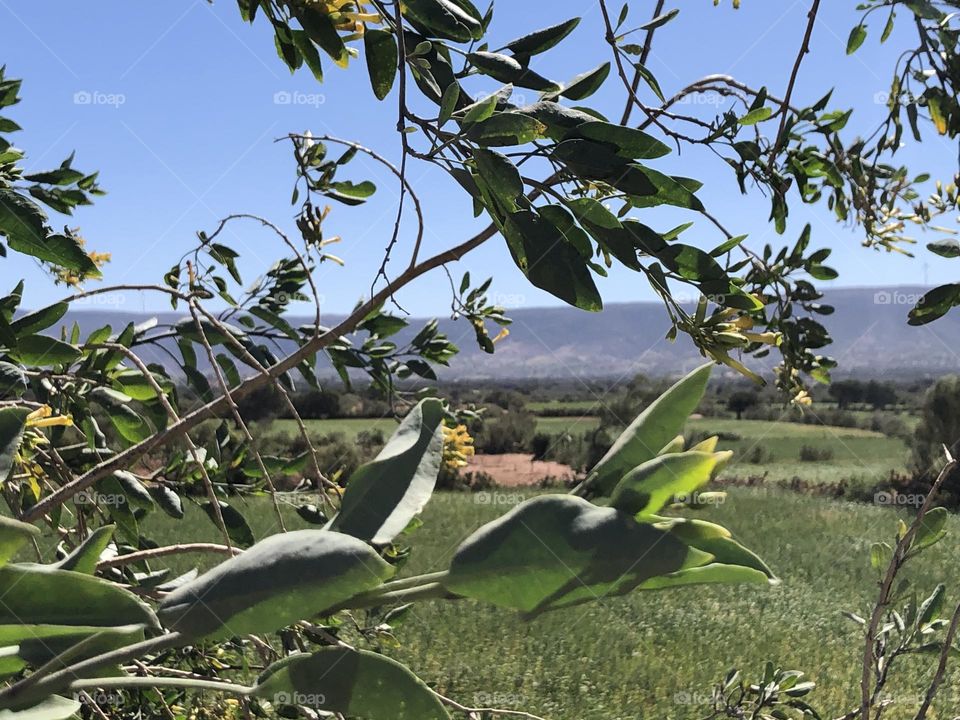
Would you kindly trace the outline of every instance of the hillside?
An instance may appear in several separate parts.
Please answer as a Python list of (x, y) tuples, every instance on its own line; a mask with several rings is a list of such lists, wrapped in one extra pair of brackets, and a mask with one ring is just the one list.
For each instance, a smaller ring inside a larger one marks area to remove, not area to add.
[[(590, 314), (568, 307), (514, 309), (507, 314), (514, 320), (509, 337), (497, 345), (496, 355), (488, 356), (476, 347), (471, 329), (465, 322), (441, 319), (441, 327), (463, 350), (443, 376), (449, 379), (481, 378), (614, 377), (640, 372), (655, 374), (675, 374), (700, 362), (700, 356), (685, 337), (672, 344), (664, 338), (670, 325), (660, 303), (629, 303), (609, 305), (601, 314)], [(830, 290), (824, 301), (835, 306), (837, 312), (823, 320), (835, 340), (828, 352), (842, 363), (838, 374), (855, 373), (866, 377), (939, 375), (960, 370), (960, 311), (925, 327), (911, 327), (906, 324), (906, 313), (924, 289), (915, 287), (892, 288), (855, 288)], [(151, 316), (137, 313), (80, 310), (69, 315), (85, 332), (110, 323), (116, 331), (130, 321), (141, 322)], [(157, 317), (161, 323), (175, 322), (180, 316), (161, 312)], [(165, 354), (158, 352), (147, 359), (165, 363)], [(325, 324), (334, 324), (338, 318), (324, 317)]]

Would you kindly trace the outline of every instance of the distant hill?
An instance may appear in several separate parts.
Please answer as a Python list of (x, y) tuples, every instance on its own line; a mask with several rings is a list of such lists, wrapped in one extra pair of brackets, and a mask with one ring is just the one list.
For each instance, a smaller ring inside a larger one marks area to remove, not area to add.
[[(670, 325), (660, 303), (609, 304), (602, 313), (593, 314), (566, 307), (514, 309), (507, 314), (514, 320), (509, 337), (498, 344), (495, 355), (486, 355), (477, 347), (467, 322), (442, 319), (441, 327), (462, 349), (442, 375), (447, 379), (568, 378), (618, 377), (641, 372), (654, 375), (677, 374), (703, 361), (691, 343), (683, 337), (673, 344), (664, 338)], [(915, 377), (960, 372), (960, 311), (922, 328), (906, 325), (906, 314), (925, 289), (918, 287), (892, 288), (855, 288), (830, 290), (823, 301), (836, 307), (836, 313), (823, 319), (835, 342), (826, 351), (841, 362), (838, 374), (854, 373), (868, 377)], [(129, 322), (143, 322), (149, 314), (78, 309), (67, 317), (78, 322), (85, 332), (110, 323), (116, 332)], [(163, 323), (174, 322), (182, 316), (162, 312), (156, 316)], [(157, 362), (168, 361), (160, 351), (148, 359)], [(410, 336), (421, 324), (412, 320)], [(325, 324), (334, 324), (338, 318), (324, 317)]]

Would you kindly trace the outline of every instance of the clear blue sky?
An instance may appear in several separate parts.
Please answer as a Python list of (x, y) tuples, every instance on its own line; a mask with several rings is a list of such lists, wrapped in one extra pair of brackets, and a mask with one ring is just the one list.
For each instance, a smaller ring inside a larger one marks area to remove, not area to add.
[[(92, 248), (114, 253), (105, 278), (109, 283), (155, 282), (193, 241), (196, 230), (213, 228), (219, 218), (234, 212), (257, 213), (293, 230), (293, 211), (289, 203), (294, 168), (288, 148), (273, 141), (288, 132), (308, 130), (356, 139), (396, 159), (395, 96), (380, 104), (371, 95), (362, 58), (344, 72), (328, 61), (326, 82), (319, 86), (305, 69), (292, 77), (276, 56), (268, 26), (261, 19), (252, 27), (241, 22), (234, 1), (175, 0), (132, 4), (118, 0), (50, 5), (29, 0), (0, 0), (0, 21), (5, 29), (2, 56), (11, 77), (23, 77), (23, 102), (8, 113), (26, 129), (14, 137), (28, 152), (28, 170), (46, 169), (75, 149), (79, 169), (98, 169), (108, 195), (70, 220), (54, 218), (56, 224), (79, 224)], [(733, 11), (729, 0), (716, 9), (710, 0), (671, 0), (682, 15), (659, 33), (650, 64), (668, 95), (707, 73), (727, 73), (781, 95), (804, 28), (808, 0), (744, 0), (742, 10)], [(824, 8), (795, 96), (797, 104), (815, 101), (823, 89), (836, 85), (835, 106), (859, 108), (850, 130), (872, 131), (883, 110), (876, 97), (888, 90), (890, 70), (903, 42), (897, 35), (880, 48), (878, 27), (855, 57), (845, 56), (846, 36), (856, 20), (855, 0), (831, 0)], [(336, 205), (325, 229), (346, 239), (336, 250), (348, 267), (325, 266), (317, 277), (327, 313), (347, 310), (368, 291), (376, 261), (392, 229), (397, 194), (393, 178), (368, 161), (355, 167), (380, 187), (376, 199), (360, 210)], [(610, 60), (597, 3), (586, 0), (498, 2), (493, 27), (494, 44), (576, 15), (584, 19), (574, 35), (533, 66), (560, 81)], [(856, 233), (835, 224), (825, 207), (810, 211), (795, 202), (787, 241), (793, 241), (805, 221), (814, 223), (815, 243), (836, 247), (833, 264), (841, 271), (840, 285), (910, 284), (954, 280), (954, 266), (920, 249), (915, 261), (863, 250)], [(749, 233), (754, 246), (775, 237), (767, 223), (768, 205), (764, 198), (743, 199), (735, 188), (732, 173), (711, 155), (687, 150), (657, 166), (704, 180), (701, 198), (736, 233)], [(439, 173), (414, 163), (409, 174), (425, 199), (428, 221), (427, 252), (455, 244), (479, 227), (463, 194)], [(508, 305), (549, 305), (558, 302), (526, 283), (498, 238), (452, 269), (457, 279), (465, 268), (476, 277), (495, 275), (494, 295)], [(273, 239), (251, 225), (237, 225), (232, 235), (250, 279), (280, 253)], [(442, 314), (449, 303), (447, 278), (442, 273), (426, 276), (399, 297), (405, 307), (417, 315)], [(956, 171), (957, 148), (935, 138), (903, 154), (915, 166), (949, 177)], [(24, 260), (0, 261), (4, 288), (27, 267), (27, 306), (38, 306), (63, 294)], [(652, 293), (636, 274), (617, 270), (599, 285), (607, 302), (651, 299)], [(613, 74), (592, 104), (618, 116), (623, 91)], [(708, 247), (720, 241), (716, 230), (700, 219), (685, 238)], [(688, 218), (679, 213), (654, 211), (643, 218), (662, 231)], [(163, 299), (129, 297), (125, 309), (163, 309)], [(637, 23), (654, 2), (632, 0)], [(298, 93), (295, 103), (275, 102)]]

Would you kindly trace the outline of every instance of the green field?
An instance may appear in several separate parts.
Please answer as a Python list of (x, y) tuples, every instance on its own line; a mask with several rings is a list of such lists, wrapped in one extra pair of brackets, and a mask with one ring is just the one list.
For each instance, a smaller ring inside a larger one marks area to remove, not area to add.
[[(843, 480), (854, 483), (869, 483), (906, 468), (908, 449), (903, 441), (870, 431), (854, 428), (828, 427), (795, 423), (705, 417), (692, 419), (687, 426), (688, 434), (726, 434), (729, 439), (721, 439), (719, 448), (734, 450), (735, 457), (726, 474), (738, 477), (765, 476), (767, 481), (784, 481), (797, 477), (806, 482), (821, 483), (835, 483)], [(311, 433), (317, 436), (338, 432), (353, 440), (362, 431), (380, 430), (387, 437), (397, 425), (391, 418), (378, 419), (335, 419), (306, 421)], [(597, 427), (599, 421), (594, 416), (568, 417), (537, 417), (537, 431), (557, 435), (564, 433), (577, 437)], [(815, 462), (800, 462), (800, 450), (804, 445), (830, 453), (830, 458)], [(296, 425), (291, 420), (278, 420), (271, 423), (270, 432), (297, 433)], [(759, 447), (760, 457), (753, 457)]]
[[(766, 660), (806, 671), (820, 686), (809, 699), (828, 719), (840, 715), (855, 704), (860, 642), (857, 626), (840, 615), (843, 609), (865, 613), (875, 591), (875, 573), (869, 568), (868, 551), (874, 541), (891, 538), (897, 516), (892, 509), (846, 503), (765, 489), (733, 489), (724, 504), (701, 513), (703, 517), (721, 522), (764, 557), (783, 581), (776, 587), (743, 586), (690, 588), (611, 599), (549, 614), (527, 624), (511, 613), (470, 601), (433, 602), (417, 606), (396, 630), (399, 646), (386, 651), (407, 663), (437, 690), (468, 704), (491, 704), (527, 710), (553, 720), (691, 719), (706, 716), (710, 684), (733, 666), (757, 673)], [(518, 496), (513, 492), (499, 495), (437, 494), (424, 511), (424, 525), (408, 539), (415, 550), (402, 575), (444, 569), (459, 541), (484, 522), (506, 512)], [(948, 607), (957, 600), (956, 559), (960, 551), (960, 520), (950, 518), (952, 535), (922, 558), (913, 573), (922, 572), (922, 590), (948, 581)], [(211, 523), (194, 508), (183, 521), (152, 519), (154, 540), (166, 543), (188, 537), (192, 540), (218, 540)], [(912, 698), (923, 687), (932, 661), (907, 656), (903, 661), (900, 691)], [(263, 498), (240, 504), (259, 538), (278, 531), (272, 509)], [(913, 704), (889, 707), (886, 718), (912, 717)], [(176, 558), (177, 570), (188, 570), (193, 559), (209, 565), (213, 557)], [(285, 506), (289, 529), (304, 524)], [(948, 707), (937, 718), (953, 717), (958, 707)], [(945, 684), (949, 689), (959, 678), (953, 674)]]

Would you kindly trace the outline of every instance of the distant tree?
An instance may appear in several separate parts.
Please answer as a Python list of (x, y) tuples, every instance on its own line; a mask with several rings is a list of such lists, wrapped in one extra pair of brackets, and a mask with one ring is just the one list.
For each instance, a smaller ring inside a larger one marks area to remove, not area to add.
[(944, 462), (943, 446), (946, 446), (955, 457), (960, 453), (960, 376), (948, 376), (941, 379), (926, 393), (920, 415), (920, 421), (915, 430), (912, 446), (912, 463), (915, 474), (924, 477), (929, 477), (935, 475)]
[(874, 410), (881, 410), (898, 402), (898, 397), (896, 391), (892, 385), (872, 380), (865, 387), (864, 392), (863, 401), (871, 405)]
[(836, 400), (840, 409), (846, 409), (852, 404), (863, 401), (865, 389), (863, 383), (855, 380), (844, 380), (832, 382), (829, 391), (830, 396)]
[(759, 398), (756, 393), (748, 391), (736, 391), (727, 399), (727, 409), (735, 413), (738, 420), (742, 419), (742, 413), (746, 410), (758, 404)]
[(317, 419), (340, 417), (341, 412), (340, 394), (327, 390), (309, 390), (296, 400), (297, 409), (304, 418)]

